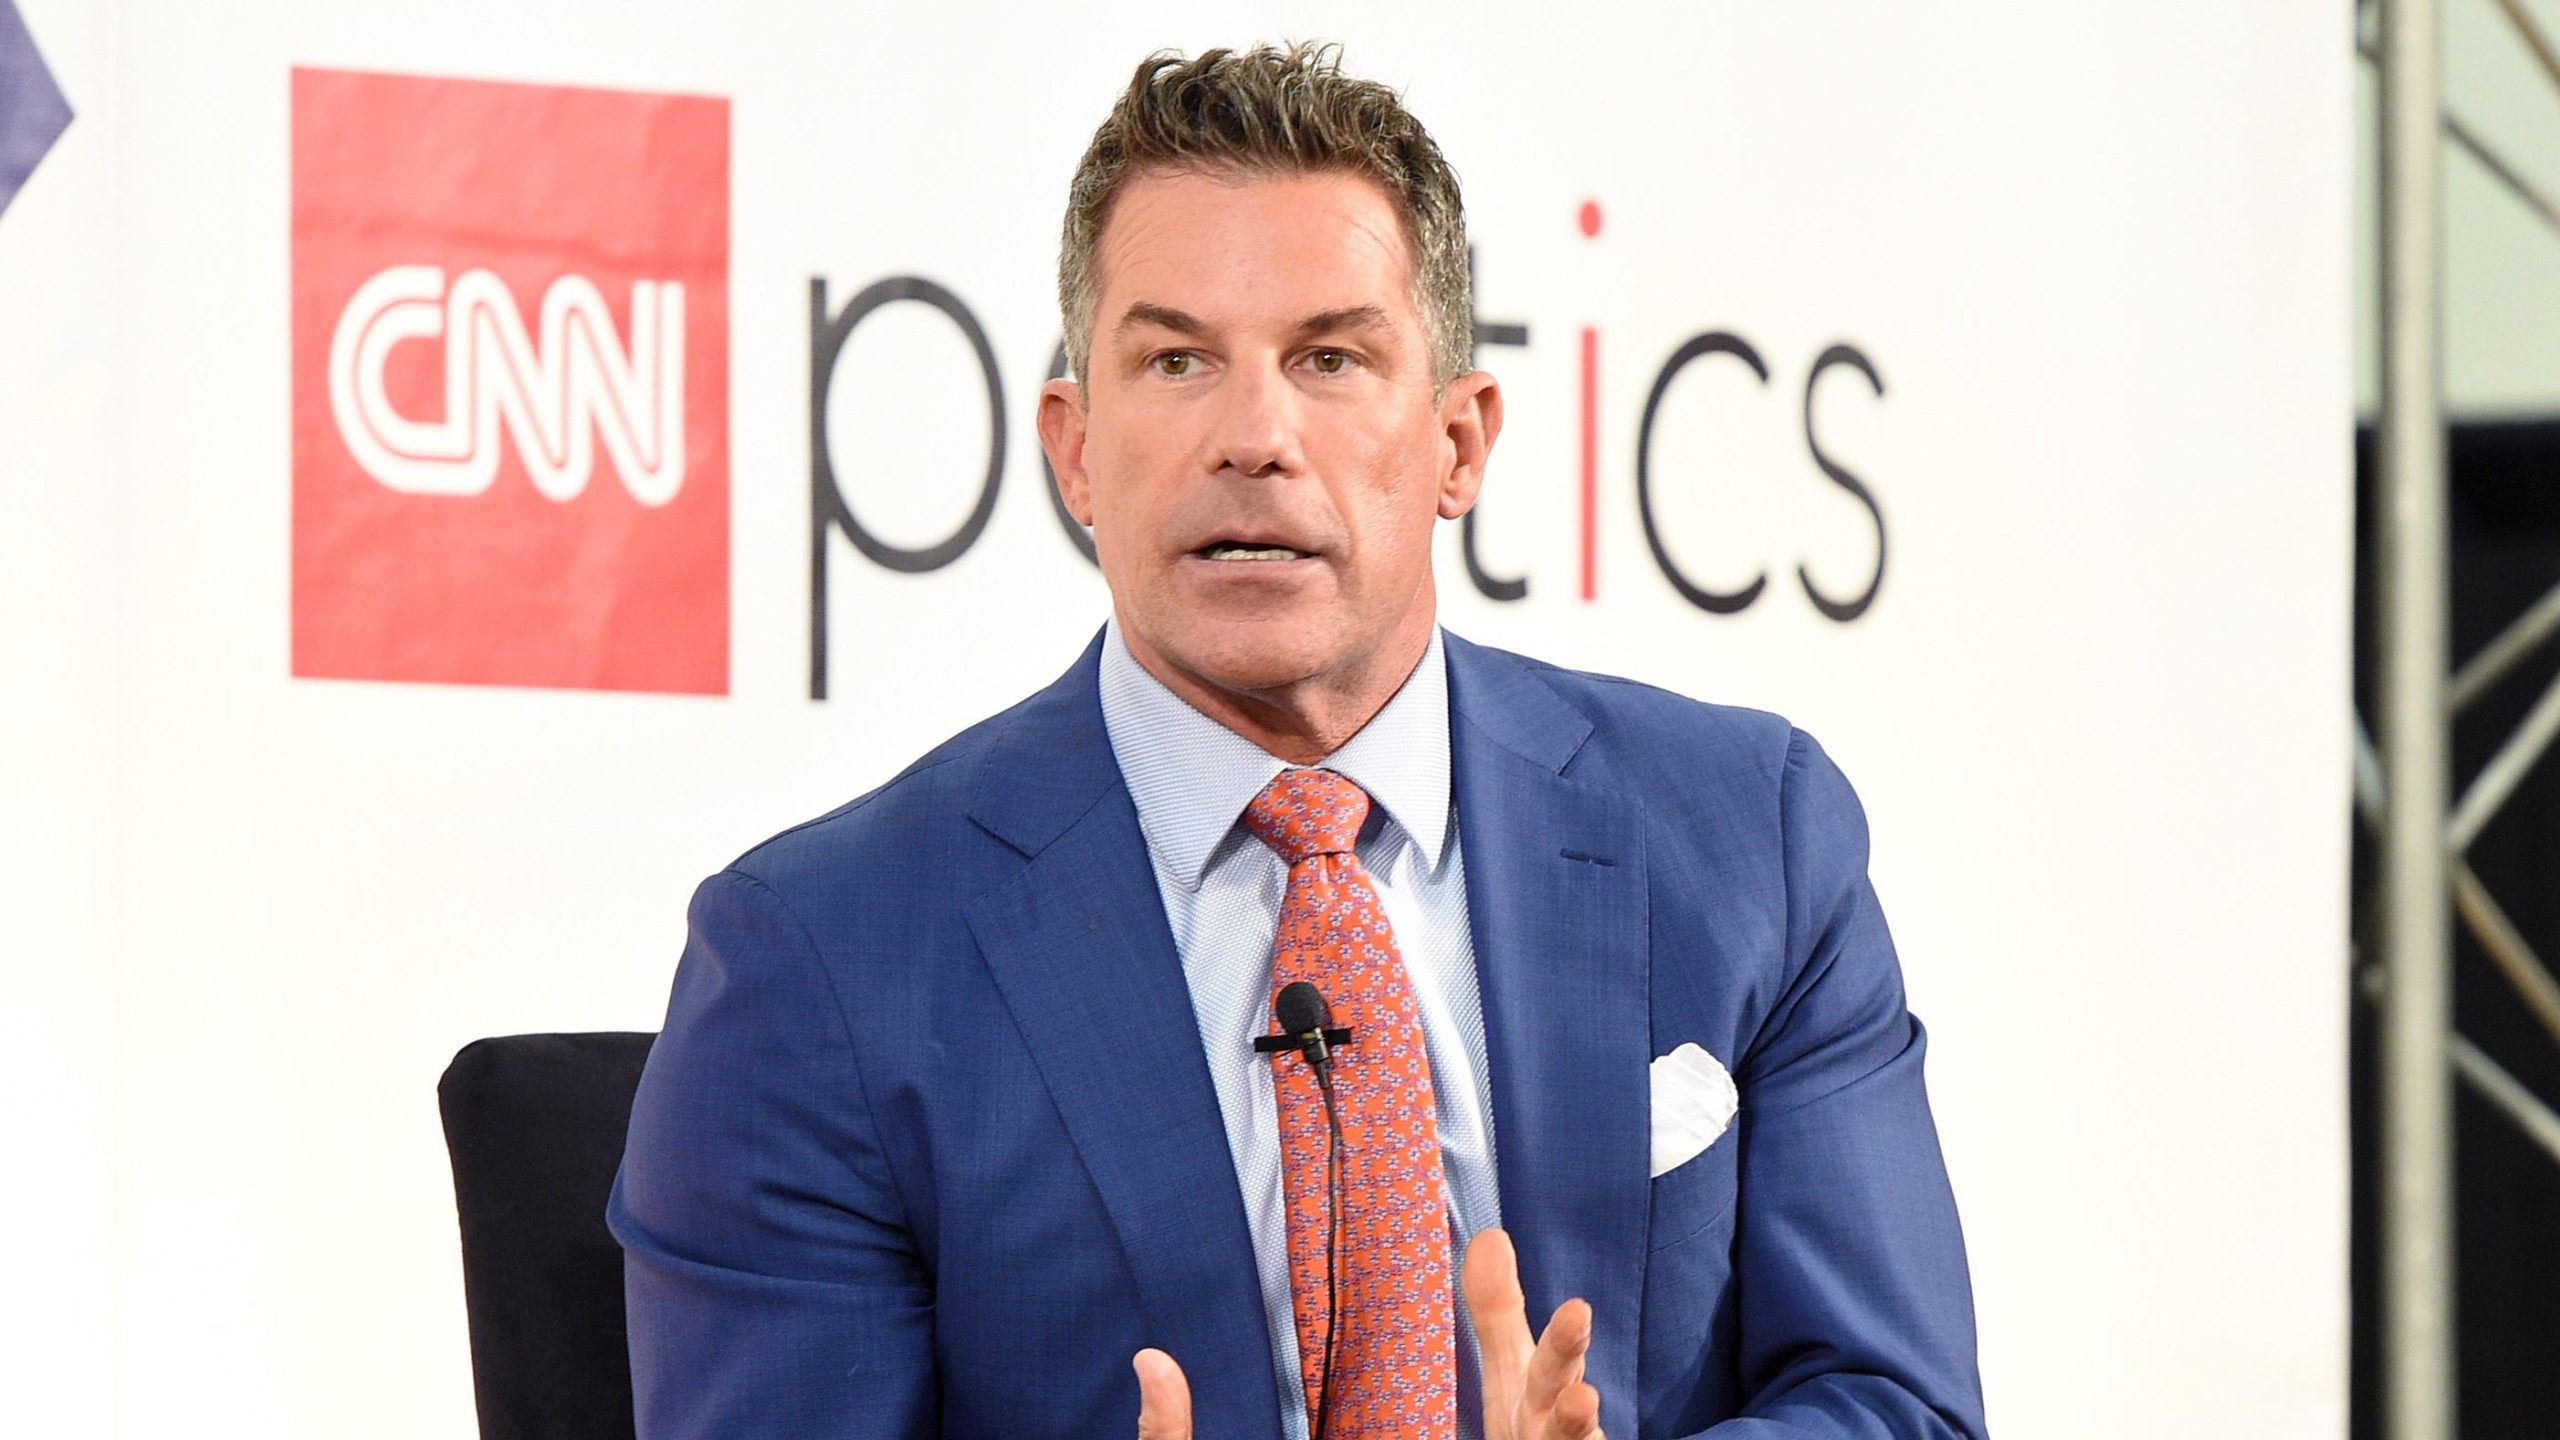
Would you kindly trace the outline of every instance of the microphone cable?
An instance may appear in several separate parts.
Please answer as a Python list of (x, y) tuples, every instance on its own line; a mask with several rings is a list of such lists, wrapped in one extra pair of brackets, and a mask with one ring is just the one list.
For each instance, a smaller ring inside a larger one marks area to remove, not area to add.
[(1351, 1030), (1331, 1028), (1329, 1007), (1316, 985), (1298, 980), (1282, 988), (1273, 1005), (1281, 1033), (1256, 1039), (1255, 1050), (1262, 1053), (1296, 1052), (1305, 1060), (1319, 1088), (1328, 1124), (1326, 1167), (1327, 1210), (1325, 1338), (1320, 1360), (1316, 1407), (1311, 1419), (1310, 1440), (1325, 1440), (1332, 1397), (1331, 1385), (1335, 1335), (1341, 1320), (1338, 1304), (1338, 1278), (1343, 1208), (1344, 1139), (1331, 1074), (1331, 1045), (1350, 1043)]
[(1328, 1225), (1326, 1268), (1326, 1335), (1319, 1375), (1318, 1405), (1310, 1440), (1325, 1440), (1327, 1415), (1332, 1408), (1331, 1375), (1336, 1332), (1341, 1322), (1336, 1293), (1344, 1200), (1342, 1152), (1345, 1147), (1328, 1064), (1312, 1064), (1326, 1111), (1329, 1130), (1327, 1153)]

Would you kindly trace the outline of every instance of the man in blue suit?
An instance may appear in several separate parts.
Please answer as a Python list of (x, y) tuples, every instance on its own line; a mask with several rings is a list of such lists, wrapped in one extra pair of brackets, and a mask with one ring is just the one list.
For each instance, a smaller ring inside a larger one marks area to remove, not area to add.
[[(641, 1437), (1303, 1437), (1324, 1389), (1455, 1374), (1411, 1425), (1331, 1437), (1981, 1437), (1969, 1280), (1893, 950), (1865, 872), (1865, 823), (1839, 771), (1786, 722), (1480, 648), (1436, 628), (1432, 529), (1471, 507), (1503, 418), (1499, 387), (1469, 363), (1466, 248), (1455, 178), (1396, 97), (1304, 46), (1143, 64), (1078, 169), (1062, 248), (1061, 297), (1075, 375), (1044, 390), (1038, 426), (1069, 509), (1091, 527), (1114, 607), (1107, 629), (1055, 685), (955, 738), (870, 795), (757, 847), (699, 889), (666, 1025), (642, 1085), (610, 1218), (624, 1246)], [(1276, 927), (1300, 875), (1239, 820), (1275, 783), (1313, 767), (1367, 808), (1347, 865), (1383, 917), (1429, 1065), (1421, 1132), (1440, 1155), (1440, 1195), (1343, 1194), (1356, 1222), (1422, 1203), (1439, 1323), (1410, 1372), (1351, 1377), (1300, 1352), (1309, 1299), (1276, 1129), (1270, 1011)]]

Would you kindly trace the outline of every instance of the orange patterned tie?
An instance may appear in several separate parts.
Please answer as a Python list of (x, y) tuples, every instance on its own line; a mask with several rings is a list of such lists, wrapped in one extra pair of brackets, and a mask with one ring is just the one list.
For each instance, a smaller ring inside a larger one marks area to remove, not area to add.
[(1247, 805), (1245, 825), (1289, 864), (1274, 953), (1272, 992), (1300, 979), (1314, 983), (1331, 1006), (1333, 1026), (1352, 1029), (1353, 1043), (1333, 1050), (1333, 1082), (1343, 1135), (1343, 1207), (1330, 1397), (1319, 1394), (1327, 1333), (1327, 1122), (1322, 1098), (1304, 1056), (1288, 1051), (1274, 1057), (1293, 1307), (1310, 1424), (1324, 1403), (1326, 1440), (1450, 1440), (1456, 1425), (1455, 1339), (1448, 1227), (1432, 1080), (1416, 1000), (1384, 910), (1353, 845), (1371, 804), (1360, 786), (1335, 772), (1294, 768), (1281, 773)]

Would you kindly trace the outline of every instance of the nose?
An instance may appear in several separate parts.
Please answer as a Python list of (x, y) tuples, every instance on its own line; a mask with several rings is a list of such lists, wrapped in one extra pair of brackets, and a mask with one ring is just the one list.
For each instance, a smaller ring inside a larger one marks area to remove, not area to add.
[(1218, 389), (1218, 420), (1212, 435), (1212, 466), (1219, 474), (1255, 478), (1295, 472), (1301, 465), (1298, 394), (1275, 364), (1238, 366)]

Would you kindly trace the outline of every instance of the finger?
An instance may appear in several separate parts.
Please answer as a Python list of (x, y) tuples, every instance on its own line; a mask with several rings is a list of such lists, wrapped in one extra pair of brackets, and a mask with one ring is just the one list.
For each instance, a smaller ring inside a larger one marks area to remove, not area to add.
[(1578, 1381), (1565, 1388), (1549, 1418), (1546, 1440), (1602, 1440), (1599, 1424), (1599, 1392), (1588, 1383)]
[(1141, 1388), (1141, 1408), (1137, 1430), (1138, 1440), (1192, 1440), (1191, 1402), (1186, 1378), (1178, 1364), (1165, 1352), (1151, 1348), (1138, 1351), (1132, 1362)]
[(1524, 1372), (1534, 1345), (1525, 1316), (1525, 1299), (1518, 1279), (1516, 1253), (1506, 1231), (1491, 1227), (1476, 1234), (1468, 1245), (1462, 1268), (1462, 1288), (1482, 1353), (1484, 1375), (1489, 1382), (1497, 1376), (1515, 1380)]
[(1588, 1303), (1576, 1297), (1560, 1306), (1546, 1327), (1528, 1363), (1522, 1402), (1523, 1414), (1530, 1417), (1550, 1416), (1558, 1407), (1568, 1390), (1580, 1383), (1591, 1336), (1592, 1312)]

